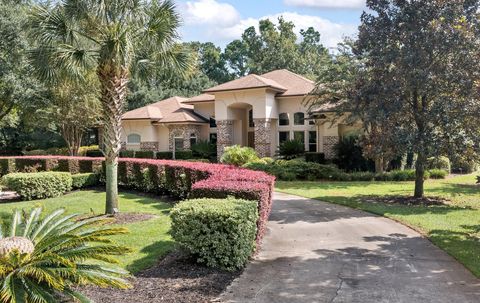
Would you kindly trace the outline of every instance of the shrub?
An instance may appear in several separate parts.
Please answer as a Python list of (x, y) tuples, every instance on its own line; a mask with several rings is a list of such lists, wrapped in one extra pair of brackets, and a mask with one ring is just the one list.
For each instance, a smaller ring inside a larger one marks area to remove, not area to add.
[(427, 159), (427, 169), (432, 170), (436, 169), (439, 170), (444, 170), (448, 172), (448, 174), (451, 170), (451, 164), (449, 158), (442, 156), (438, 157), (432, 157)]
[(479, 167), (479, 164), (474, 160), (469, 159), (460, 156), (453, 159), (451, 165), (451, 171), (455, 173), (468, 174), (478, 171)]
[(337, 145), (336, 144), (335, 149), (337, 156), (336, 163), (339, 168), (349, 172), (358, 171), (375, 171), (375, 164), (373, 161), (366, 159), (363, 155), (363, 151), (362, 147), (358, 144), (359, 136), (350, 135), (345, 137), (341, 139)]
[(429, 173), (430, 178), (435, 179), (445, 179), (448, 174), (449, 173), (445, 170), (441, 169), (432, 169), (428, 171)]
[(284, 159), (288, 160), (296, 158), (301, 156), (306, 153), (305, 152), (305, 148), (304, 143), (298, 140), (288, 140), (280, 144), (278, 152), (279, 156)]
[(101, 152), (98, 145), (92, 145), (90, 146), (82, 146), (79, 148), (78, 155), (81, 156), (87, 156), (87, 153), (90, 152), (100, 152), (101, 155)]
[(169, 151), (165, 152), (157, 152), (156, 154), (156, 158), (158, 159), (162, 159), (166, 160), (173, 159), (173, 153)]
[(44, 150), (33, 150), (29, 151), (25, 151), (23, 154), (27, 156), (34, 155), (47, 155), (47, 152)]
[(175, 154), (175, 159), (180, 160), (184, 160), (193, 159), (193, 156), (192, 151), (188, 150), (183, 150), (179, 151), (176, 151)]
[(215, 199), (201, 199), (184, 201), (175, 206), (171, 213), (172, 223), (172, 237), (197, 258), (197, 261), (211, 267), (216, 267), (232, 271), (243, 268), (255, 249), (256, 224), (258, 217), (256, 202), (251, 201), (230, 199), (221, 200)]
[(0, 176), (7, 175), (5, 174), (11, 173), (15, 171), (15, 160), (11, 158), (0, 158)]
[(326, 163), (325, 156), (325, 154), (323, 153), (311, 152), (307, 152), (305, 155), (305, 159), (307, 162), (311, 162), (315, 163), (324, 164)]
[(72, 178), (70, 173), (60, 172), (43, 172), (41, 173), (14, 173), (6, 175), (2, 178), (5, 185), (10, 189), (16, 192), (24, 200), (41, 199), (59, 196), (64, 194), (72, 189)]
[(249, 147), (242, 147), (238, 145), (233, 145), (235, 146), (226, 147), (222, 156), (220, 160), (221, 163), (234, 165), (237, 166), (241, 166), (249, 162), (255, 161), (259, 159), (254, 149)]
[(217, 146), (209, 141), (205, 140), (202, 140), (192, 145), (191, 148), (193, 155), (193, 157), (197, 158), (206, 159), (212, 159), (212, 160), (217, 158)]
[(96, 186), (99, 184), (99, 179), (100, 181), (99, 175), (94, 173), (79, 173), (81, 174), (76, 174), (72, 175), (72, 188), (75, 189), (79, 189)]
[(120, 153), (120, 157), (123, 158), (134, 158), (135, 151), (131, 150), (121, 150)]
[(153, 159), (154, 157), (154, 151), (135, 151), (134, 156), (136, 158)]
[(104, 157), (104, 156), (103, 152), (99, 149), (94, 149), (90, 150), (87, 150), (85, 154), (86, 157)]

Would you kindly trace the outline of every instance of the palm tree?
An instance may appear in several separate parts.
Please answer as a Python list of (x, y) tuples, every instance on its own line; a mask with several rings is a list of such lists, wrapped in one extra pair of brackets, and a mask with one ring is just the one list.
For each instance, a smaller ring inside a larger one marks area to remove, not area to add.
[(127, 231), (123, 228), (105, 227), (105, 219), (95, 217), (86, 219), (76, 214), (70, 215), (64, 215), (64, 209), (55, 210), (41, 219), (42, 208), (35, 208), (28, 215), (19, 211), (14, 213), (8, 237), (4, 237), (2, 232), (0, 238), (0, 301), (8, 303), (25, 303), (34, 302), (43, 303), (58, 302), (59, 294), (75, 299), (81, 302), (91, 302), (82, 294), (74, 286), (85, 285), (96, 285), (102, 287), (129, 288), (129, 284), (124, 278), (128, 273), (122, 269), (101, 265), (107, 263), (116, 263), (114, 256), (121, 255), (130, 250), (115, 244), (107, 237), (112, 235), (123, 234)]
[(32, 63), (41, 78), (52, 81), (66, 76), (80, 78), (84, 69), (94, 68), (100, 83), (100, 96), (103, 112), (104, 148), (106, 167), (106, 213), (113, 214), (118, 211), (118, 196), (117, 173), (118, 158), (121, 147), (121, 119), (127, 92), (127, 84), (133, 73), (144, 77), (149, 70), (167, 68), (181, 72), (189, 68), (190, 57), (177, 42), (180, 19), (171, 0), (64, 0), (60, 3), (52, 6), (35, 6), (31, 14), (31, 22), (32, 36), (38, 41), (38, 48), (31, 52)]

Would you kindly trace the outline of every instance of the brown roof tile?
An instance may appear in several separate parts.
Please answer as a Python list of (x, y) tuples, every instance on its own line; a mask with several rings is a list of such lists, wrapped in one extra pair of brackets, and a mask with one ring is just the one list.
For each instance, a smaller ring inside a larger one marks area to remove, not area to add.
[(190, 98), (183, 102), (185, 104), (190, 104), (206, 102), (211, 102), (215, 101), (215, 96), (210, 94), (200, 94), (202, 95), (195, 96), (191, 98)]
[(282, 70), (277, 70), (261, 75), (261, 77), (273, 80), (274, 81), (287, 88), (286, 91), (277, 96), (289, 96), (306, 95), (312, 91), (315, 86), (314, 82), (302, 76), (285, 69), (280, 69)]
[(250, 74), (250, 75), (233, 80), (219, 85), (205, 90), (203, 91), (207, 93), (211, 92), (215, 92), (246, 89), (261, 88), (270, 88), (281, 91), (286, 91), (286, 88), (275, 81), (255, 74)]

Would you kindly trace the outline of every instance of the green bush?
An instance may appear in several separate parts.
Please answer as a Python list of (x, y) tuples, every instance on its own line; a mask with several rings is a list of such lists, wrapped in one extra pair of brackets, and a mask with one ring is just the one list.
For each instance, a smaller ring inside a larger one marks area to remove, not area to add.
[(311, 152), (307, 152), (305, 155), (305, 159), (307, 162), (311, 162), (315, 163), (324, 164), (326, 163), (325, 154), (323, 153)]
[(216, 267), (232, 271), (243, 268), (255, 249), (256, 223), (258, 218), (257, 203), (253, 201), (230, 199), (198, 199), (184, 201), (175, 206), (171, 213), (173, 238), (197, 258), (197, 261), (211, 267)]
[(222, 156), (220, 160), (221, 163), (234, 165), (237, 166), (242, 166), (249, 162), (253, 162), (259, 159), (254, 149), (249, 147), (242, 147), (238, 145), (233, 145), (235, 146), (226, 147)]
[(134, 158), (135, 152), (136, 151), (130, 150), (124, 150), (120, 151), (120, 157), (123, 158)]
[(100, 180), (99, 175), (94, 173), (79, 173), (81, 174), (76, 174), (72, 175), (72, 188), (75, 189), (79, 189), (91, 187), (96, 186), (99, 184)]
[(429, 173), (430, 178), (435, 179), (445, 179), (447, 177), (448, 173), (446, 170), (440, 169), (432, 169), (428, 171)]
[(153, 159), (154, 157), (154, 152), (152, 151), (135, 151), (134, 153), (134, 157), (137, 158)]
[(217, 148), (216, 144), (214, 144), (206, 140), (202, 140), (192, 145), (191, 148), (193, 155), (193, 157), (203, 159), (212, 159), (212, 160), (217, 158)]
[(280, 144), (278, 152), (279, 156), (284, 159), (289, 160), (299, 157), (305, 154), (305, 147), (303, 142), (296, 140), (288, 140)]
[(452, 159), (451, 167), (451, 171), (455, 173), (468, 174), (478, 171), (479, 167), (479, 165), (475, 160), (467, 159), (464, 157), (459, 157)]
[(192, 159), (194, 158), (192, 152), (193, 151), (187, 150), (182, 150), (180, 151), (176, 151), (175, 154), (175, 159), (178, 160), (187, 160)]
[(169, 151), (164, 151), (162, 152), (157, 152), (156, 154), (156, 158), (158, 159), (169, 160), (173, 158), (173, 153)]
[(104, 156), (103, 152), (99, 149), (93, 149), (91, 150), (87, 150), (85, 154), (85, 156), (90, 157), (104, 157)]
[(439, 170), (444, 170), (448, 172), (448, 174), (451, 170), (451, 164), (449, 158), (442, 156), (438, 157), (432, 157), (427, 159), (427, 169), (432, 170), (436, 169)]
[(366, 159), (363, 155), (363, 150), (359, 143), (359, 137), (354, 135), (350, 135), (341, 139), (335, 147), (335, 149), (337, 156), (336, 163), (340, 169), (342, 169), (348, 172), (365, 171), (375, 171), (375, 164), (373, 161)]
[(72, 189), (72, 177), (70, 173), (62, 172), (42, 172), (40, 173), (14, 173), (6, 175), (2, 178), (4, 185), (8, 188), (16, 192), (24, 200), (41, 199), (59, 196), (64, 194)]

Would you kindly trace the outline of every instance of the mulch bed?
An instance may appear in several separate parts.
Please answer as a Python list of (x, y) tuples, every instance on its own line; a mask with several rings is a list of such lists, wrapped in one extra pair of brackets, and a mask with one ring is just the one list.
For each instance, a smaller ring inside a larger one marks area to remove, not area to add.
[(429, 197), (417, 198), (409, 196), (371, 196), (361, 199), (365, 202), (374, 203), (395, 204), (413, 206), (431, 206), (448, 205), (450, 202), (450, 200), (440, 197)]
[(152, 267), (137, 274), (131, 280), (133, 287), (126, 290), (110, 289), (105, 289), (90, 287), (81, 290), (86, 296), (98, 303), (130, 303), (132, 302), (141, 303), (145, 302), (152, 303), (160, 302), (165, 303), (196, 303), (219, 302), (215, 300), (241, 272), (235, 272), (233, 273), (209, 268), (196, 264), (193, 259), (179, 252), (173, 252), (158, 263)]

